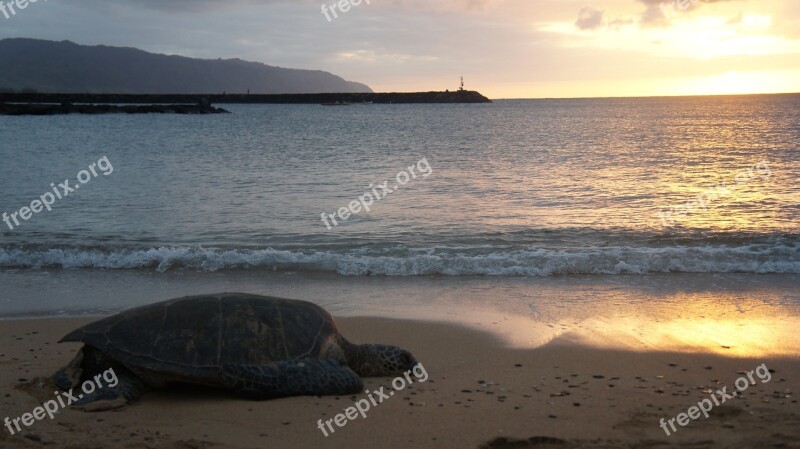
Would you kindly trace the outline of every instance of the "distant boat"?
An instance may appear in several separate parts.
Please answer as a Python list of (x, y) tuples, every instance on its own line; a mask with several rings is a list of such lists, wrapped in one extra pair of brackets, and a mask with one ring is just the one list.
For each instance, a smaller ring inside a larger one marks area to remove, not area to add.
[(321, 103), (322, 106), (350, 106), (350, 104), (351, 103), (335, 101), (337, 102), (329, 102)]

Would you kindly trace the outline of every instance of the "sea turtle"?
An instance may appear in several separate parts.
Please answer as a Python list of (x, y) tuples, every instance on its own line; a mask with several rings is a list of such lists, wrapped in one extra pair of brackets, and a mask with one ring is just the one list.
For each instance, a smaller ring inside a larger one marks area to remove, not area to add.
[(191, 384), (232, 390), (244, 397), (258, 400), (300, 395), (341, 395), (358, 393), (364, 387), (360, 377), (393, 376), (413, 368), (418, 363), (410, 353), (396, 346), (369, 344), (353, 345), (339, 333), (333, 317), (322, 308), (309, 302), (239, 293), (225, 293), (180, 298), (128, 310), (77, 329), (63, 338), (60, 342), (83, 342), (84, 346), (70, 364), (56, 373), (53, 380), (65, 392), (93, 379), (97, 382), (111, 367), (118, 380), (117, 386), (105, 386), (81, 397), (76, 403), (94, 409), (115, 408), (136, 399), (149, 390), (175, 384)]

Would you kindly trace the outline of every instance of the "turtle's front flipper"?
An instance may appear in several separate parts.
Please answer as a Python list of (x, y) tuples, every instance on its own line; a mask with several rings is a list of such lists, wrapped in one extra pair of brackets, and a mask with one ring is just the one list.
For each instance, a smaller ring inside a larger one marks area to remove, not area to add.
[(231, 388), (239, 394), (245, 397), (258, 400), (305, 395), (336, 395), (355, 394), (362, 390), (363, 384), (359, 376), (348, 367), (328, 359), (305, 359), (301, 360), (277, 362), (260, 366), (234, 365), (224, 365), (223, 373)]
[[(128, 370), (118, 368), (115, 371), (116, 383), (106, 384), (106, 379), (102, 377), (98, 378), (102, 389), (96, 383), (94, 384), (95, 390), (89, 394), (84, 394), (81, 386), (75, 388), (73, 394), (79, 398), (73, 405), (80, 410), (90, 412), (111, 410), (120, 408), (137, 399), (151, 388), (148, 385)], [(93, 380), (87, 380), (84, 385), (88, 382), (93, 382)]]

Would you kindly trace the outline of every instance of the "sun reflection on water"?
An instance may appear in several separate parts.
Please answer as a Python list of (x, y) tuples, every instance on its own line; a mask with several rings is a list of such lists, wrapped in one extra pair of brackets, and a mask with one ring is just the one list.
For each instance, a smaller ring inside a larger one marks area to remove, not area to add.
[[(788, 307), (766, 300), (739, 298), (705, 292), (706, 293), (677, 294), (661, 300), (629, 301), (607, 300), (587, 305), (581, 312), (567, 306), (549, 321), (485, 310), (476, 310), (442, 318), (457, 321), (500, 336), (509, 346), (523, 348), (536, 348), (551, 344), (577, 344), (600, 348), (642, 352), (649, 351), (714, 354), (731, 357), (800, 356), (800, 317)], [(429, 320), (435, 314), (426, 314)]]

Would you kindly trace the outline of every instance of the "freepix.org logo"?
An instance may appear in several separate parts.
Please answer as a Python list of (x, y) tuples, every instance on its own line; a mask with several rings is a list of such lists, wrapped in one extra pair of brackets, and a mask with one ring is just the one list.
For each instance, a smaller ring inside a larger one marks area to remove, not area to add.
[[(0, 0), (0, 13), (2, 13), (6, 19), (9, 19), (17, 14), (17, 12), (25, 9), (30, 5), (28, 4), (37, 3), (38, 0), (10, 0), (6, 2)], [(42, 0), (45, 2), (48, 0)]]
[(363, 420), (367, 418), (367, 413), (371, 407), (375, 407), (394, 396), (398, 392), (413, 384), (415, 380), (419, 383), (427, 382), (429, 375), (421, 363), (416, 365), (411, 369), (404, 372), (402, 376), (397, 377), (391, 382), (393, 390), (384, 393), (385, 386), (371, 392), (368, 390), (364, 391), (369, 399), (361, 399), (355, 402), (354, 406), (349, 407), (342, 412), (325, 421), (318, 419), (317, 426), (324, 436), (328, 437), (336, 431), (332, 423), (339, 428), (345, 427), (348, 423), (357, 419), (360, 414)]
[(3, 212), (1, 218), (9, 230), (13, 230), (21, 225), (22, 222), (30, 220), (34, 215), (39, 213), (46, 209), (48, 212), (52, 210), (53, 206), (57, 201), (65, 198), (71, 194), (76, 192), (82, 185), (86, 184), (101, 174), (107, 176), (113, 173), (114, 169), (107, 156), (104, 156), (96, 162), (89, 165), (86, 170), (81, 170), (77, 176), (77, 183), (70, 185), (70, 180), (66, 178), (62, 184), (51, 183), (52, 192), (48, 191), (41, 195), (39, 198), (32, 201), (29, 206), (25, 206), (11, 213)]
[(82, 393), (73, 393), (73, 389), (66, 391), (55, 391), (56, 399), (52, 399), (45, 402), (40, 406), (36, 407), (32, 412), (26, 413), (19, 417), (13, 419), (6, 417), (4, 423), (7, 430), (12, 436), (21, 433), (46, 417), (52, 420), (61, 410), (81, 401), (87, 395), (91, 395), (105, 387), (114, 388), (119, 384), (119, 380), (113, 368), (109, 369), (83, 382), (81, 389)]
[(668, 437), (679, 430), (675, 425), (675, 420), (681, 428), (686, 426), (693, 420), (698, 420), (702, 414), (707, 419), (710, 417), (709, 413), (715, 406), (720, 406), (733, 399), (753, 385), (756, 385), (756, 375), (762, 384), (769, 382), (772, 377), (769, 369), (765, 363), (752, 370), (745, 373), (747, 377), (743, 376), (738, 378), (734, 383), (736, 390), (729, 394), (726, 387), (711, 393), (710, 398), (704, 398), (694, 406), (690, 407), (686, 413), (680, 413), (675, 417), (669, 419), (661, 418), (660, 425)]
[[(361, 5), (362, 0), (341, 0), (329, 6), (325, 4), (322, 4), (321, 9), (321, 13), (324, 15), (328, 22), (332, 22), (334, 19), (338, 18), (337, 9), (338, 8), (340, 12), (345, 13), (349, 11), (352, 7)], [(367, 5), (371, 4), (369, 0), (363, 0)]]
[(385, 198), (390, 194), (395, 192), (407, 184), (413, 179), (417, 179), (418, 175), (425, 177), (430, 176), (433, 172), (432, 166), (428, 163), (427, 158), (423, 158), (416, 163), (408, 167), (406, 171), (402, 171), (397, 174), (395, 178), (396, 184), (389, 186), (389, 180), (384, 181), (382, 184), (376, 186), (372, 183), (369, 187), (371, 191), (366, 192), (357, 199), (350, 202), (347, 207), (341, 207), (334, 213), (321, 212), (321, 220), (329, 230), (338, 225), (337, 216), (343, 222), (348, 220), (351, 215), (358, 215), (362, 210), (369, 212), (371, 207), (375, 201), (379, 201)]

